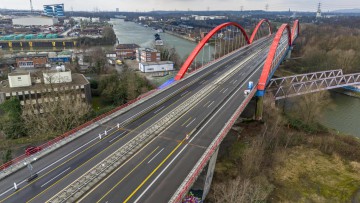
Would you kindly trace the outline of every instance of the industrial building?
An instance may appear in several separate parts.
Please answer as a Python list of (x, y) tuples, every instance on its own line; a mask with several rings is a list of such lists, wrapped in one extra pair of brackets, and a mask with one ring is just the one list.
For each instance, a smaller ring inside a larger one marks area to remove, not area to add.
[(139, 69), (141, 72), (148, 73), (153, 73), (157, 72), (162, 73), (167, 73), (174, 70), (174, 63), (171, 61), (160, 61), (158, 62), (143, 62), (139, 63)]
[(86, 22), (91, 22), (91, 18), (89, 17), (71, 17), (77, 22), (83, 22), (88, 21)]
[(26, 26), (51, 26), (55, 25), (59, 23), (58, 18), (53, 17), (35, 16), (28, 16), (26, 17), (21, 17), (12, 19), (13, 25)]
[(116, 46), (116, 53), (118, 57), (125, 59), (136, 59), (136, 49), (140, 48), (140, 46), (136, 44), (120, 44)]
[(136, 49), (136, 57), (137, 61), (142, 62), (157, 62), (161, 61), (160, 52), (158, 50), (149, 48), (140, 48)]
[(27, 68), (38, 68), (45, 67), (48, 62), (48, 54), (33, 54), (29, 55), (20, 55), (15, 57), (17, 67), (26, 69)]
[(64, 5), (65, 4), (56, 4), (52, 5), (45, 5), (43, 6), (44, 10), (44, 15), (49, 16), (63, 17), (65, 16)]
[[(12, 73), (8, 74), (8, 80), (0, 81), (0, 104), (12, 97), (16, 97), (19, 99), (22, 106), (31, 105), (37, 108), (34, 112), (26, 112), (29, 113), (43, 113), (43, 109), (41, 109), (41, 104), (47, 102), (53, 102), (59, 99), (63, 100), (66, 99), (72, 99), (74, 96), (80, 98), (89, 103), (91, 100), (91, 94), (90, 83), (83, 74), (71, 74), (71, 71), (61, 68), (59, 69), (41, 73), (43, 74), (25, 72), (27, 73)], [(69, 93), (71, 89), (71, 96), (63, 96), (60, 98), (51, 98), (49, 93), (54, 92), (62, 93), (63, 92)]]

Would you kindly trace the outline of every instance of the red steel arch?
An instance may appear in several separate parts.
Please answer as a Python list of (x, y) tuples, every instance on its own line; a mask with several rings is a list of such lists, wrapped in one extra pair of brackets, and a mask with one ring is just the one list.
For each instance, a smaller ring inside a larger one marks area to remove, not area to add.
[(263, 69), (258, 85), (258, 90), (260, 91), (264, 91), (265, 89), (266, 84), (268, 80), (269, 75), (271, 71), (273, 60), (274, 62), (275, 55), (277, 51), (278, 46), (285, 30), (289, 31), (288, 32), (288, 43), (290, 47), (292, 44), (291, 33), (291, 29), (289, 25), (290, 24), (283, 24), (279, 29), (270, 48), (270, 50)]
[(179, 80), (183, 78), (193, 61), (208, 41), (220, 30), (225, 27), (232, 26), (238, 27), (241, 31), (246, 40), (247, 43), (250, 44), (250, 42), (247, 34), (242, 26), (237, 23), (233, 22), (228, 22), (220, 25), (215, 28), (204, 37), (201, 41), (195, 48), (185, 62), (175, 77), (175, 80)]
[[(292, 44), (294, 42), (295, 38), (295, 34), (299, 35), (300, 31), (300, 29), (299, 20), (295, 20), (293, 24), (292, 31)], [(297, 33), (296, 33), (295, 32), (297, 28)]]
[(272, 34), (272, 30), (271, 25), (268, 19), (262, 19), (257, 25), (254, 30), (250, 38), (250, 44), (252, 44), (256, 36), (256, 35), (260, 28), (263, 23), (267, 23), (269, 27), (269, 31), (270, 35)]

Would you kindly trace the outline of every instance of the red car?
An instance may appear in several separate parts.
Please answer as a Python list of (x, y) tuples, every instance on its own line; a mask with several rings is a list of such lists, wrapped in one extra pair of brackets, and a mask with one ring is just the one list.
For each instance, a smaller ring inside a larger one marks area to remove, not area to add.
[(26, 155), (30, 155), (35, 153), (43, 149), (40, 147), (39, 147), (30, 146), (26, 148), (25, 153)]

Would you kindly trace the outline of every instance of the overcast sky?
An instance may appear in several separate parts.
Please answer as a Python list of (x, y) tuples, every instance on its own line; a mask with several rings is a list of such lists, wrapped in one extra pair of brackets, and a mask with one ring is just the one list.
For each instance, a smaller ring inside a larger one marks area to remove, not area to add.
[[(288, 10), (289, 8), (294, 11), (316, 11), (318, 1), (314, 0), (32, 0), (33, 2), (34, 9), (38, 10), (42, 9), (42, 5), (47, 4), (64, 3), (66, 11), (76, 10), (89, 11), (93, 11), (96, 9), (103, 11), (114, 11), (118, 8), (122, 11), (141, 11), (162, 10), (222, 10), (240, 10), (242, 5), (244, 10), (264, 10), (267, 3), (269, 6), (269, 10), (274, 11)], [(341, 9), (360, 8), (360, 0), (322, 0), (322, 10), (325, 11)], [(30, 0), (0, 0), (0, 8), (15, 9), (30, 9)]]

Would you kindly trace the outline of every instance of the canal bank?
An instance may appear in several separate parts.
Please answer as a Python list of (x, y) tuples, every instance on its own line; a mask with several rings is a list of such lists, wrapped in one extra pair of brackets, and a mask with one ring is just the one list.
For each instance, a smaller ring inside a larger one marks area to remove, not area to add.
[(173, 35), (180, 38), (193, 42), (197, 43), (196, 42), (196, 39), (186, 36), (178, 34), (178, 33), (170, 31), (167, 30), (166, 33), (172, 35)]
[[(152, 47), (154, 44), (154, 35), (158, 32), (151, 28), (143, 26), (133, 22), (126, 22), (121, 19), (111, 19), (109, 23), (113, 24), (113, 28), (118, 39), (120, 44), (134, 43), (139, 45), (141, 47)], [(166, 32), (164, 33), (159, 33), (166, 46), (170, 48), (175, 48), (181, 59), (185, 60), (194, 49), (197, 43), (175, 36)], [(205, 50), (204, 56), (204, 60), (207, 61), (209, 60), (209, 55), (211, 58), (214, 50), (212, 46), (210, 48)]]

